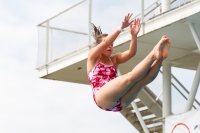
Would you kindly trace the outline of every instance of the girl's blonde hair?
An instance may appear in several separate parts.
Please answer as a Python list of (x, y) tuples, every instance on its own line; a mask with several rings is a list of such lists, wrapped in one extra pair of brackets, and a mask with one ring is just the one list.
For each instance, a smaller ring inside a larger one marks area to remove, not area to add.
[(109, 34), (102, 34), (101, 28), (99, 26), (98, 28), (92, 23), (91, 24), (93, 32), (92, 33), (94, 40), (95, 38), (96, 44), (100, 44), (102, 41), (103, 37), (105, 37)]

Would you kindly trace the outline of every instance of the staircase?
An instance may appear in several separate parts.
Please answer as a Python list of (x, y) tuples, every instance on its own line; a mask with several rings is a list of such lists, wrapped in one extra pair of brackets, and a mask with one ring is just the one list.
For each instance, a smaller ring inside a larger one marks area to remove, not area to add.
[[(146, 126), (147, 126), (149, 133), (162, 133), (163, 131), (163, 125), (161, 121), (159, 121), (163, 119), (162, 116), (162, 101), (158, 98), (161, 96), (157, 96), (146, 86), (145, 85), (138, 95), (136, 100), (134, 101), (137, 106), (138, 109)], [(136, 113), (131, 103), (127, 108), (121, 111), (120, 112), (140, 133), (144, 133), (143, 127), (142, 126)], [(171, 78), (175, 80), (171, 83), (171, 84), (182, 96), (186, 100), (188, 100), (186, 95), (182, 94), (184, 90), (189, 96), (189, 91), (185, 88), (183, 84), (181, 84), (179, 80), (172, 74), (171, 73)], [(199, 108), (197, 106), (199, 106), (200, 108), (200, 103), (195, 97), (194, 101), (195, 101), (193, 104), (193, 108), (195, 109)], [(179, 85), (183, 90), (180, 90), (175, 84), (175, 82), (179, 84)], [(160, 71), (161, 74), (164, 72)], [(171, 114), (173, 114), (172, 111)]]
[[(150, 89), (146, 86), (141, 90), (141, 91), (138, 96), (138, 97), (135, 101), (136, 104), (139, 110), (144, 121), (147, 126), (150, 133), (156, 133), (154, 132), (161, 133), (162, 133), (162, 127), (163, 127), (161, 122), (155, 121), (157, 119), (161, 117), (162, 117), (162, 103), (160, 100), (156, 100), (157, 98)], [(132, 105), (130, 104), (128, 107), (120, 112), (138, 131), (138, 132), (143, 133), (144, 133), (142, 126), (139, 121), (137, 116)]]

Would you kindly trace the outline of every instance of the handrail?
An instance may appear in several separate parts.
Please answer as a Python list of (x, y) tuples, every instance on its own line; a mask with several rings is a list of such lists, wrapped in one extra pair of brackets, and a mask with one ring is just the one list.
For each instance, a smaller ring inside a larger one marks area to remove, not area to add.
[[(181, 81), (177, 81), (179, 80), (172, 74), (172, 78), (174, 78), (174, 80), (186, 91), (189, 95), (189, 91), (179, 82)], [(195, 102), (200, 106), (200, 104), (195, 98)]]
[[(152, 6), (159, 1), (161, 0), (158, 0), (156, 1), (152, 4), (150, 5), (145, 9), (143, 10), (147, 10)], [(137, 18), (141, 13), (139, 13), (133, 18)], [(143, 15), (146, 16), (146, 15), (147, 14)]]
[[(72, 30), (64, 29), (59, 28), (50, 26), (48, 27), (51, 29), (63, 31), (75, 33), (77, 34), (88, 35), (88, 33), (81, 32)], [(48, 26), (41, 26), (43, 25), (39, 26), (42, 27), (46, 28)]]
[(37, 25), (39, 26), (45, 23), (50, 20), (51, 20), (56, 17), (60, 15), (73, 8), (77, 6), (86, 1), (88, 0), (82, 0), (78, 2), (72, 6), (63, 11), (58, 14), (54, 16), (39, 24)]
[[(173, 85), (175, 89), (176, 87), (176, 89), (187, 101), (187, 97), (175, 86), (172, 82), (172, 87)], [(197, 109), (194, 105), (192, 106), (196, 109)]]
[[(157, 3), (161, 0), (158, 0), (156, 1), (145, 9), (146, 10), (150, 9), (149, 8), (155, 4), (158, 6), (155, 7), (145, 14), (144, 13), (144, 17), (145, 17), (153, 11), (162, 4), (160, 2), (159, 4)], [(174, 0), (169, 3), (172, 4), (176, 1), (178, 0)], [(137, 18), (141, 13), (138, 13), (140, 14), (138, 14), (133, 18)]]
[[(181, 81), (177, 81), (179, 80), (172, 74), (171, 73), (171, 77), (174, 78), (177, 83), (189, 94), (189, 91), (179, 82)], [(189, 99), (177, 88), (179, 87), (176, 87), (174, 83), (171, 83), (183, 97), (187, 100)], [(195, 101), (200, 107), (200, 104), (196, 99), (195, 97)], [(160, 69), (160, 73), (162, 73), (163, 75), (163, 73)], [(193, 106), (195, 109), (197, 108), (193, 105)]]

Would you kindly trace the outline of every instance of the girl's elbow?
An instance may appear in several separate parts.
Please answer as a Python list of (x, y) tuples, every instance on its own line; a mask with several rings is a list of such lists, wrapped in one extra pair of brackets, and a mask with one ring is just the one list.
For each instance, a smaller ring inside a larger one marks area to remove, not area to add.
[(136, 53), (135, 51), (132, 56), (133, 58), (136, 54)]
[(136, 51), (135, 51), (131, 54), (131, 58), (135, 56), (136, 55)]

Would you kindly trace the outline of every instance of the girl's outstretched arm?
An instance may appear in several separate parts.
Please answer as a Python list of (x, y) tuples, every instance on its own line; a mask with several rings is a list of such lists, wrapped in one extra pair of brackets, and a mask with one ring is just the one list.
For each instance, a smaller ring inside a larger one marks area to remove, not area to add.
[[(120, 33), (120, 31), (121, 30), (117, 29), (116, 30), (107, 36), (103, 38), (103, 40), (95, 47), (89, 52), (88, 57), (89, 60), (94, 60), (110, 45), (112, 45), (115, 40)], [(127, 27), (134, 22), (132, 21), (129, 22), (130, 18), (131, 18), (132, 14), (127, 13), (129, 14), (125, 16), (123, 21), (120, 27), (119, 28), (123, 29)]]
[(137, 50), (137, 34), (139, 33), (140, 29), (141, 26), (140, 21), (139, 19), (134, 19), (133, 22), (133, 24), (130, 24), (130, 26), (131, 40), (129, 50), (128, 50), (124, 52), (115, 54), (114, 57), (116, 58), (117, 64), (119, 64), (123, 63), (127, 61), (135, 55)]

